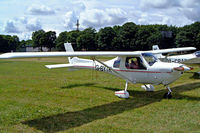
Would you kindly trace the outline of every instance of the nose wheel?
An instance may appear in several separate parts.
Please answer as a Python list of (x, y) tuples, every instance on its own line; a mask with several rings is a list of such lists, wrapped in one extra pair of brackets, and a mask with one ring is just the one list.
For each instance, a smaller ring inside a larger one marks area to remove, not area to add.
[(172, 92), (170, 88), (170, 87), (167, 86), (166, 88), (168, 91), (169, 92), (165, 93), (163, 97), (166, 99), (171, 99), (172, 97), (172, 93), (171, 95)]

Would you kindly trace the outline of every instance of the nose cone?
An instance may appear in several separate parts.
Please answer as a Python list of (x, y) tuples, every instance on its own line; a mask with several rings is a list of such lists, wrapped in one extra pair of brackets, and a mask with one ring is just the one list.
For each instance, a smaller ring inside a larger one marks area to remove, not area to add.
[(185, 66), (187, 65), (182, 65), (180, 66), (172, 68), (177, 71), (181, 71), (185, 72), (186, 71), (190, 71), (191, 69), (192, 68)]
[(185, 66), (181, 66), (184, 68), (184, 71), (190, 71), (191, 69), (191, 68), (184, 65)]

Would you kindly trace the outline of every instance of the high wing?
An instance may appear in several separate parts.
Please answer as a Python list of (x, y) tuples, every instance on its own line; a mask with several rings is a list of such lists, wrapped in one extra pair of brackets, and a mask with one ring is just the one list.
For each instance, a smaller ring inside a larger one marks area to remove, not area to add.
[(187, 47), (183, 48), (176, 48), (168, 49), (149, 51), (140, 51), (120, 52), (116, 52), (94, 51), (89, 52), (84, 51), (70, 52), (19, 52), (7, 53), (0, 55), (0, 59), (18, 58), (23, 58), (40, 57), (48, 57), (65, 56), (71, 57), (78, 56), (138, 56), (142, 54), (147, 52), (155, 54), (163, 53), (176, 52), (185, 51), (194, 50), (197, 48), (191, 47)]
[(185, 47), (181, 48), (177, 48), (165, 49), (158, 50), (148, 51), (154, 54), (158, 54), (167, 53), (176, 52), (187, 51), (196, 50), (196, 48), (194, 47)]
[(49, 57), (66, 56), (70, 57), (79, 56), (128, 56), (126, 55), (133, 56), (138, 56), (142, 54), (143, 52), (138, 51), (134, 52), (107, 52), (103, 51), (102, 53), (102, 51), (94, 52), (86, 52), (83, 51), (79, 52), (21, 52), (7, 53), (0, 55), (0, 59), (18, 58), (23, 58), (40, 57)]

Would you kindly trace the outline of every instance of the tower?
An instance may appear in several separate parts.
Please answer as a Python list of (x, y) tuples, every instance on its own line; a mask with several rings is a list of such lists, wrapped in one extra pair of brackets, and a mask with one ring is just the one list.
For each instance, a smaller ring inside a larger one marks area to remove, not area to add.
[(75, 30), (79, 31), (79, 27), (80, 23), (79, 25), (79, 19), (77, 19), (77, 24), (76, 22), (77, 29)]

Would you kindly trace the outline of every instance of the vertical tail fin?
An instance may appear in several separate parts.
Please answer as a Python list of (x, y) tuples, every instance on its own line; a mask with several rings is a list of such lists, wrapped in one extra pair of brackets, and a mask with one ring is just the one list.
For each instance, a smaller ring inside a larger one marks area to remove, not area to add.
[[(68, 60), (70, 64), (83, 63), (89, 63), (94, 62), (92, 60), (84, 59), (76, 57), (68, 57)], [(66, 52), (74, 52), (74, 50), (71, 44), (72, 43), (64, 43), (64, 45)]]
[(72, 43), (64, 43), (64, 45), (66, 52), (74, 52), (74, 50), (71, 44)]
[(159, 49), (158, 45), (153, 45), (152, 48), (152, 50), (159, 50)]
[[(158, 45), (153, 45), (152, 48), (152, 50), (159, 50), (159, 49)], [(154, 55), (158, 58), (162, 58), (165, 57), (161, 54), (156, 54)]]
[[(74, 52), (74, 50), (71, 44), (72, 43), (64, 43), (64, 45), (66, 52)], [(71, 65), (72, 62), (72, 58), (70, 57), (68, 57), (68, 60)]]

